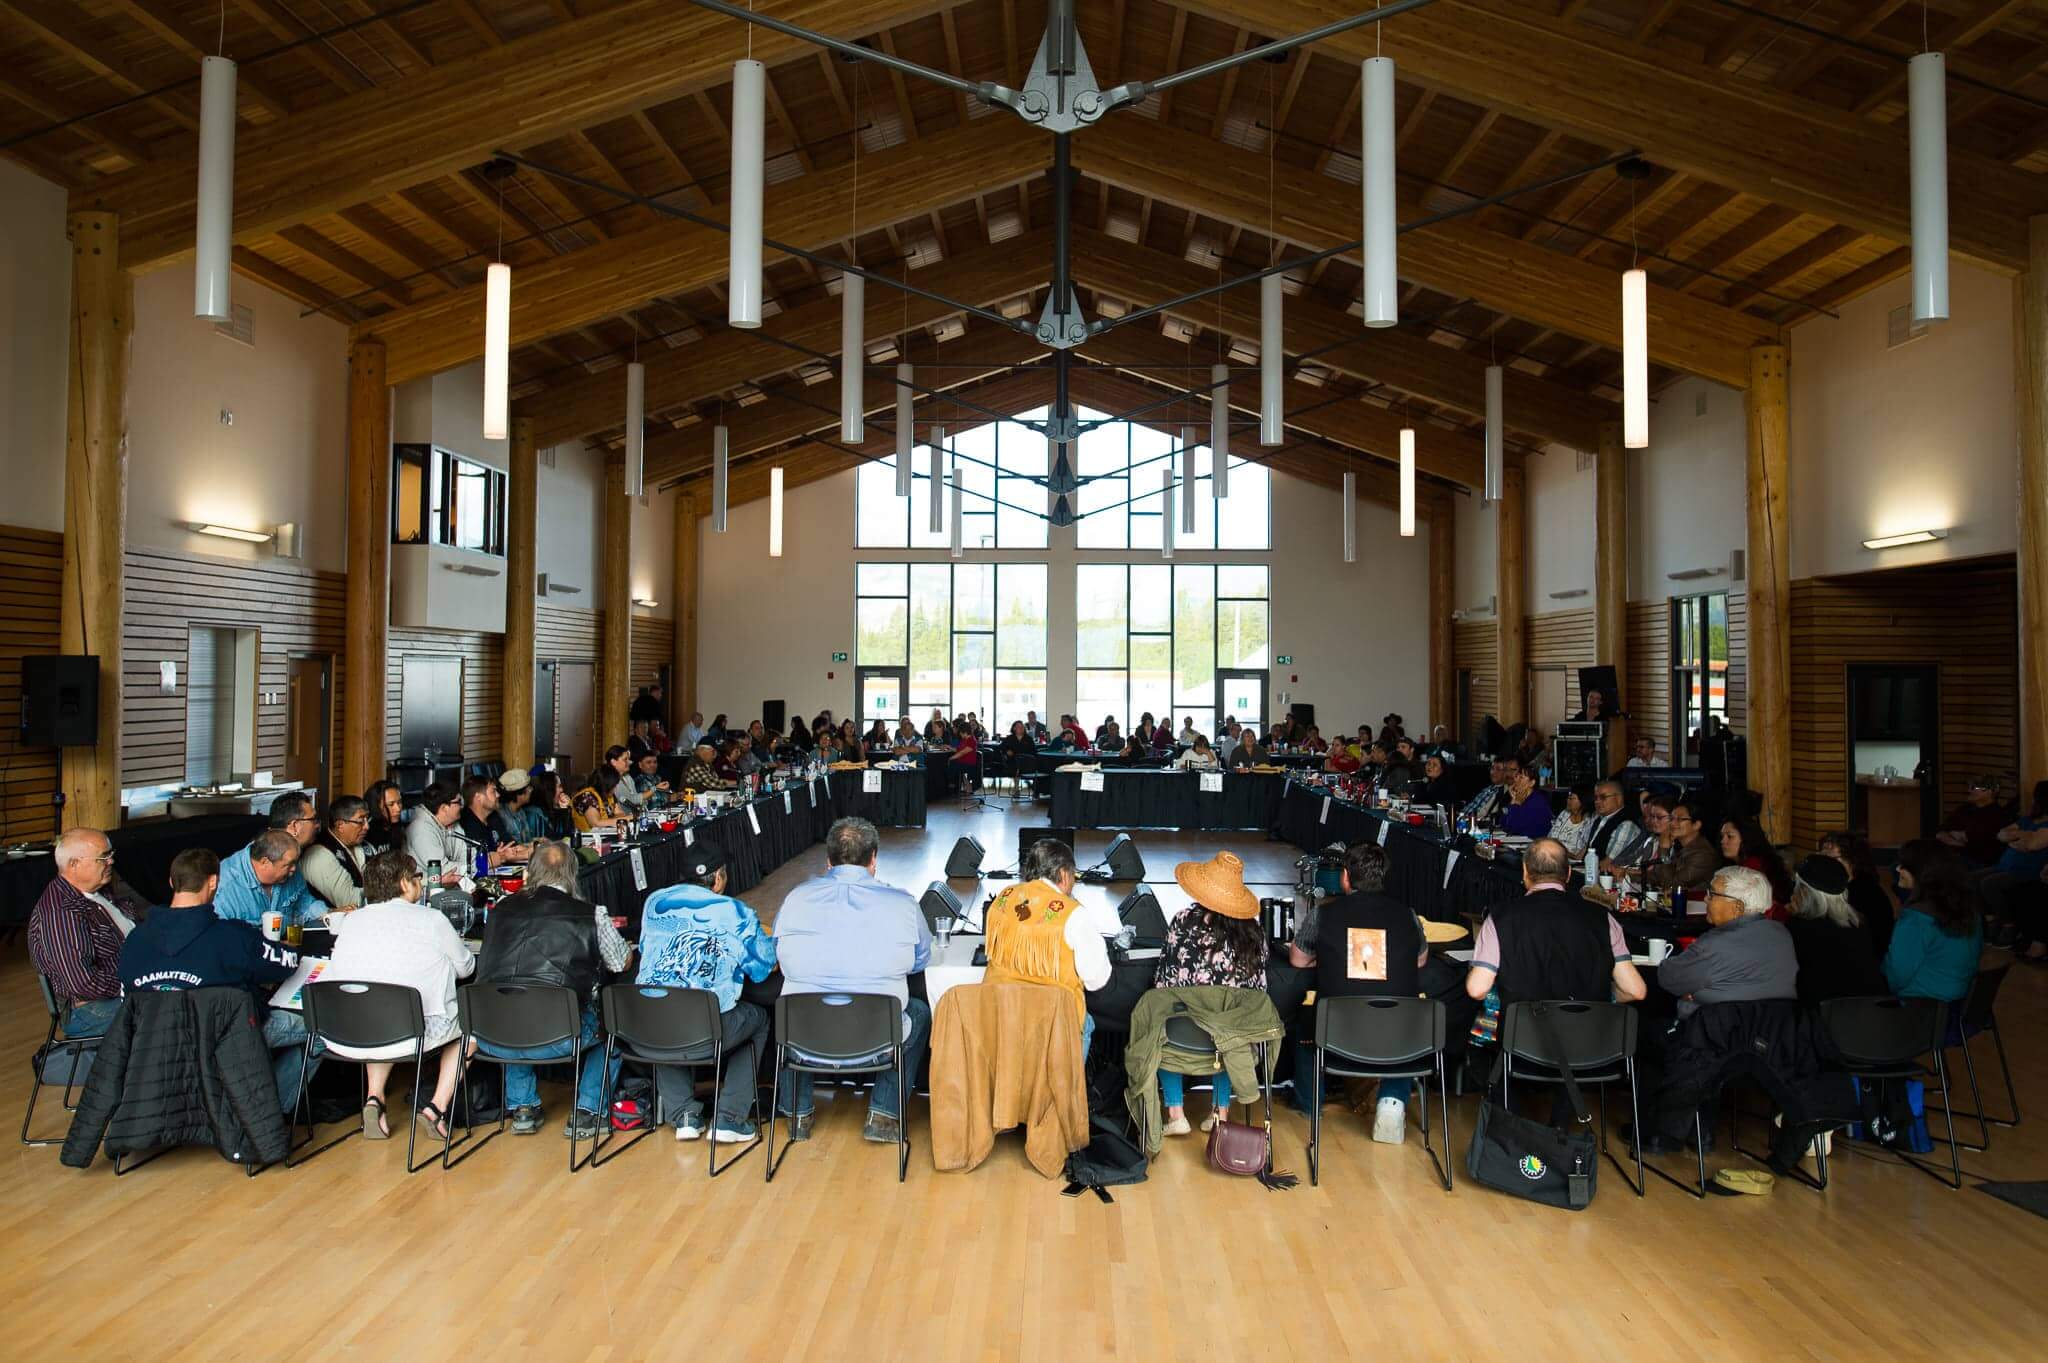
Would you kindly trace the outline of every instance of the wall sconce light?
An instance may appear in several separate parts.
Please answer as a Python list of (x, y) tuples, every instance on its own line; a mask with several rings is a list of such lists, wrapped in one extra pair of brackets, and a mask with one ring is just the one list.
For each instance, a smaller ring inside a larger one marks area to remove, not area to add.
[(653, 609), (659, 606), (659, 601), (646, 598), (632, 598), (632, 606), (647, 609)]
[(1949, 534), (1947, 527), (1912, 531), (1862, 540), (1862, 546), (1868, 550), (1877, 550), (1945, 540)]
[(494, 567), (470, 563), (459, 563), (445, 562), (441, 565), (445, 570), (469, 576), (486, 577), (497, 577), (501, 571)]
[(179, 523), (195, 533), (250, 543), (268, 543), (275, 538), (274, 532), (250, 530), (207, 522), (188, 521)]
[(1668, 573), (1667, 577), (1672, 580), (1683, 581), (1690, 581), (1726, 575), (1729, 570), (1724, 566), (1685, 569)]
[(1587, 589), (1579, 588), (1547, 593), (1551, 600), (1564, 600), (1582, 598), (1589, 594)]

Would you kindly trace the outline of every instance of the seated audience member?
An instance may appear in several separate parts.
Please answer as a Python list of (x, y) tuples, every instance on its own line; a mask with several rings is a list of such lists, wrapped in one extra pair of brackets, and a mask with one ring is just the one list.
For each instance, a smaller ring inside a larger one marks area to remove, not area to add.
[(436, 868), (461, 872), (471, 863), (463, 845), (451, 835), (463, 811), (458, 788), (437, 781), (427, 787), (413, 816), (406, 824), (405, 849), (431, 880), (437, 873)]
[(1010, 771), (1015, 772), (1020, 770), (1020, 762), (1033, 756), (1037, 752), (1036, 741), (1032, 738), (1024, 721), (1013, 721), (1008, 735), (1001, 741), (1000, 750)]
[(326, 823), (300, 857), (299, 869), (314, 897), (333, 910), (350, 910), (365, 902), (363, 875), (367, 860), (365, 845), (371, 818), (366, 804), (356, 797), (342, 796), (330, 803)]
[(1148, 752), (1153, 745), (1154, 725), (1149, 712), (1146, 712), (1128, 735), (1122, 749), (1126, 754), (1135, 747), (1142, 752)]
[(1772, 886), (1773, 902), (1769, 917), (1782, 923), (1787, 916), (1793, 890), (1792, 877), (1761, 827), (1754, 819), (1728, 818), (1721, 822), (1718, 832), (1718, 847), (1725, 863), (1760, 871)]
[(1567, 790), (1563, 809), (1556, 813), (1548, 834), (1563, 844), (1576, 861), (1583, 856), (1593, 824), (1593, 794), (1591, 786), (1582, 784)]
[(1463, 811), (1466, 817), (1478, 822), (1496, 819), (1506, 808), (1510, 800), (1508, 787), (1511, 776), (1520, 770), (1519, 760), (1512, 756), (1496, 756), (1491, 759), (1489, 769), (1489, 784), (1467, 802)]
[(1509, 835), (1532, 838), (1547, 837), (1551, 831), (1552, 813), (1546, 796), (1538, 787), (1534, 772), (1518, 766), (1509, 776), (1509, 805), (1500, 813), (1499, 826), (1502, 832)]
[(1269, 756), (1262, 746), (1254, 729), (1247, 727), (1240, 731), (1238, 743), (1231, 749), (1226, 759), (1227, 766), (1233, 770), (1242, 770), (1265, 764)]
[(401, 849), (404, 839), (404, 813), (403, 796), (395, 783), (387, 780), (374, 783), (363, 795), (371, 820), (363, 844), (366, 857), (380, 852)]
[(1797, 998), (1797, 956), (1791, 934), (1784, 925), (1767, 917), (1773, 905), (1773, 891), (1763, 873), (1743, 866), (1729, 866), (1714, 874), (1706, 900), (1709, 928), (1690, 947), (1665, 959), (1659, 970), (1660, 985), (1677, 999), (1677, 1015), (1681, 1020), (1705, 1003)]
[(652, 720), (635, 720), (630, 725), (627, 743), (629, 767), (636, 763), (642, 754), (651, 754), (656, 751), (652, 738)]
[(530, 803), (533, 792), (531, 775), (526, 769), (514, 768), (500, 773), (496, 779), (498, 798), (496, 809), (490, 814), (488, 822), (500, 845), (529, 843), (532, 838), (521, 835), (522, 820), (519, 813)]
[(1064, 989), (1072, 995), (1080, 1024), (1082, 1057), (1087, 1057), (1095, 1022), (1086, 1010), (1086, 991), (1104, 988), (1112, 972), (1106, 941), (1122, 927), (1106, 904), (1081, 902), (1073, 893), (1079, 876), (1070, 846), (1055, 839), (1039, 839), (1027, 850), (1019, 869), (1019, 882), (1003, 891), (988, 908), (986, 919), (987, 983), (1039, 984)]
[(512, 840), (530, 845), (545, 838), (566, 838), (574, 824), (570, 816), (569, 796), (556, 772), (543, 769), (530, 774), (530, 796), (513, 809), (511, 819)]
[[(703, 732), (703, 736), (711, 738), (716, 743), (721, 743), (728, 735), (728, 719), (726, 714), (721, 712), (715, 715), (713, 719)], [(821, 719), (827, 718), (825, 713), (821, 712)]]
[[(712, 764), (713, 773), (729, 788), (737, 787), (745, 773), (740, 769), (739, 762), (742, 755), (747, 755), (744, 743), (739, 740), (727, 740)], [(841, 752), (844, 760), (859, 761), (857, 741), (850, 746), (842, 734), (834, 730), (834, 744)]]
[(1026, 734), (1035, 745), (1041, 745), (1047, 742), (1050, 736), (1047, 727), (1037, 716), (1035, 710), (1028, 710), (1024, 723)]
[(685, 763), (681, 776), (681, 783), (684, 789), (697, 792), (732, 788), (731, 784), (719, 777), (713, 766), (716, 754), (715, 745), (707, 740), (697, 744), (690, 757)]
[(872, 759), (884, 758), (890, 755), (892, 740), (887, 726), (882, 720), (876, 719), (864, 739), (864, 745), (868, 755)]
[(1561, 844), (1544, 837), (1530, 844), (1522, 859), (1523, 898), (1494, 906), (1476, 933), (1466, 981), (1466, 994), (1477, 1001), (1496, 991), (1501, 1003), (1548, 999), (1640, 1001), (1647, 990), (1633, 963), (1618, 921), (1602, 909), (1567, 891), (1571, 860)]
[(908, 716), (900, 717), (893, 741), (893, 751), (899, 754), (917, 751), (921, 741), (918, 732)]
[[(815, 751), (817, 760), (829, 765), (843, 761), (858, 761), (857, 755), (845, 753), (841, 751), (836, 730), (826, 729), (818, 732)], [(718, 779), (715, 764), (710, 770), (710, 776), (714, 784), (712, 788), (717, 788)]]
[[(1207, 861), (1179, 863), (1174, 878), (1192, 902), (1170, 922), (1154, 981), (1154, 988), (1225, 987), (1263, 991), (1266, 981), (1266, 941), (1257, 898), (1244, 884), (1242, 861), (1228, 850)], [(1163, 1133), (1169, 1136), (1189, 1134), (1192, 1130), (1185, 1115), (1183, 1075), (1161, 1068), (1159, 1075), (1166, 1120)], [(1220, 1071), (1212, 1077), (1212, 1106), (1200, 1129), (1209, 1131), (1230, 1112), (1231, 1090), (1228, 1073)]]
[(1440, 724), (1432, 728), (1429, 746), (1430, 750), (1443, 756), (1448, 761), (1456, 761), (1460, 753), (1448, 726)]
[[(741, 1143), (757, 1134), (749, 1114), (756, 1094), (756, 1076), (768, 1029), (768, 1016), (760, 1006), (739, 998), (744, 981), (764, 982), (777, 964), (777, 943), (764, 932), (753, 908), (727, 893), (727, 854), (707, 839), (685, 851), (681, 883), (655, 892), (643, 903), (638, 984), (706, 990), (715, 995), (720, 1013), (724, 1069), (717, 1111), (708, 1125), (714, 1142)], [(662, 1111), (674, 1127), (677, 1141), (697, 1140), (707, 1130), (703, 1106), (696, 1098), (693, 1070), (663, 1066), (654, 1070)]]
[(757, 719), (750, 722), (747, 727), (745, 741), (757, 757), (767, 760), (772, 754), (772, 736), (762, 721)]
[(1710, 887), (1714, 873), (1722, 867), (1719, 850), (1707, 836), (1693, 805), (1682, 801), (1672, 806), (1669, 818), (1673, 841), (1669, 854), (1646, 866), (1643, 871), (1644, 883), (1654, 889), (1669, 891), (1682, 888), (1690, 895), (1703, 893)]
[(1322, 737), (1317, 726), (1311, 725), (1305, 729), (1298, 745), (1303, 751), (1321, 755), (1328, 751), (1329, 745)]
[(1838, 831), (1825, 834), (1818, 845), (1821, 854), (1832, 858), (1842, 865), (1848, 877), (1847, 899), (1870, 938), (1874, 954), (1880, 962), (1889, 946), (1895, 914), (1893, 900), (1883, 885), (1867, 840), (1852, 832)]
[(137, 906), (113, 890), (113, 855), (108, 837), (97, 830), (81, 827), (62, 834), (53, 850), (56, 874), (37, 901), (28, 924), (27, 945), (34, 968), (46, 978), (63, 1008), (62, 1034), (74, 1038), (103, 1035), (120, 1003), (122, 979), (118, 964), (124, 939), (133, 931), (140, 914)]
[[(908, 1091), (914, 1091), (930, 1029), (931, 1009), (924, 1000), (909, 998), (908, 975), (925, 970), (932, 950), (929, 927), (913, 895), (877, 879), (879, 836), (872, 822), (852, 817), (835, 820), (826, 837), (827, 872), (794, 888), (785, 898), (774, 925), (784, 995), (810, 993), (858, 993), (891, 996), (902, 1006), (904, 1065)], [(869, 1141), (895, 1144), (903, 1111), (894, 1070), (876, 1076), (863, 1133)], [(777, 1109), (792, 1118), (791, 1139), (809, 1138), (814, 1115), (812, 1075), (791, 1072), (783, 1074)]]
[[(1342, 896), (1320, 906), (1316, 912), (1314, 934), (1308, 942), (1290, 945), (1290, 962), (1298, 968), (1314, 968), (1318, 1001), (1349, 996), (1416, 997), (1421, 994), (1421, 971), (1429, 962), (1428, 944), (1419, 919), (1409, 906), (1383, 892), (1390, 859), (1376, 843), (1361, 841), (1344, 852), (1341, 877)], [(1413, 1088), (1411, 1079), (1379, 1080), (1372, 1139), (1381, 1143), (1402, 1143), (1405, 1137), (1407, 1101)]]
[[(622, 780), (619, 789), (622, 801), (629, 787), (637, 808), (646, 809), (659, 805), (670, 792), (670, 784), (659, 776), (659, 757), (651, 751), (637, 760), (630, 776)], [(763, 755), (761, 760), (772, 765), (772, 748), (771, 754)]]
[(1983, 924), (1976, 897), (1969, 881), (1969, 866), (1958, 852), (1931, 839), (1914, 839), (1901, 846), (1896, 876), (1904, 898), (1882, 966), (1891, 991), (1901, 997), (1924, 997), (1952, 1002), (1962, 1000), (1974, 980), (1983, 946)]
[(1381, 744), (1390, 748), (1404, 734), (1403, 717), (1396, 713), (1391, 713), (1383, 717), (1382, 724), (1377, 738)]
[(609, 764), (601, 764), (591, 772), (586, 784), (571, 797), (571, 816), (577, 831), (584, 832), (616, 826), (626, 814), (616, 797), (621, 778)]
[[(567, 987), (583, 1002), (581, 1034), (574, 1046), (565, 1041), (541, 1048), (515, 1049), (478, 1044), (483, 1054), (510, 1060), (565, 1060), (597, 1046), (596, 993), (602, 980), (625, 970), (631, 950), (602, 908), (580, 899), (577, 878), (578, 858), (566, 844), (546, 840), (533, 849), (522, 889), (497, 901), (486, 924), (477, 979), (480, 984)], [(598, 1135), (616, 1065), (608, 1072), (601, 1055), (586, 1057), (581, 1064), (574, 1110), (563, 1128), (565, 1137), (586, 1141)], [(533, 1066), (524, 1064), (504, 1066), (505, 1097), (515, 1135), (538, 1133), (544, 1120)]]
[(1192, 716), (1185, 717), (1177, 738), (1179, 744), (1185, 746), (1192, 746), (1200, 735), (1193, 723)]
[(1136, 763), (1146, 761), (1153, 755), (1148, 736), (1143, 736), (1134, 731), (1127, 739), (1119, 755), (1120, 760)]
[(2048, 779), (2036, 782), (2029, 810), (2001, 829), (1997, 836), (2003, 848), (1993, 866), (1978, 877), (1977, 886), (1989, 918), (1999, 921), (2005, 933), (1999, 940), (2009, 940), (2011, 924), (2016, 914), (2012, 900), (2016, 891), (2025, 890), (2030, 896), (2048, 868)]
[(465, 859), (473, 862), (478, 853), (485, 856), (489, 868), (494, 869), (504, 864), (524, 860), (529, 848), (503, 842), (493, 817), (499, 809), (498, 784), (493, 778), (471, 777), (465, 780), (461, 788), (461, 807), (456, 830), (465, 846)]
[(1323, 770), (1343, 775), (1352, 775), (1360, 770), (1361, 760), (1358, 754), (1346, 744), (1339, 742), (1328, 746), (1323, 766)]
[(222, 863), (217, 893), (209, 896), (215, 912), (224, 919), (260, 926), (266, 913), (280, 913), (284, 924), (302, 923), (321, 914), (322, 906), (314, 899), (297, 869), (302, 847), (293, 834), (274, 827), (258, 835), (256, 839)]
[(1960, 853), (1969, 865), (1977, 867), (1996, 866), (2006, 848), (1999, 834), (2014, 822), (2015, 811), (1998, 800), (1996, 778), (1983, 776), (1970, 781), (1966, 801), (1950, 812), (1935, 837), (1938, 841)]
[(1641, 831), (1628, 817), (1625, 811), (1625, 793), (1619, 782), (1610, 779), (1599, 782), (1593, 787), (1591, 815), (1586, 825), (1586, 833), (1578, 854), (1592, 850), (1604, 866), (1614, 856), (1628, 847), (1641, 836)]
[[(311, 1069), (305, 1065), (306, 1028), (301, 1013), (268, 1007), (269, 995), (299, 967), (299, 953), (265, 939), (254, 924), (217, 915), (215, 897), (222, 865), (214, 852), (192, 847), (173, 857), (169, 877), (172, 895), (169, 905), (155, 910), (127, 936), (120, 953), (119, 967), (124, 993), (223, 986), (248, 990), (254, 1015), (262, 1021), (265, 1041), (272, 1053), (274, 1074), (281, 1111), (292, 1114), (304, 1083), (325, 1049), (316, 1038)], [(289, 833), (272, 829), (258, 837), (293, 843)], [(295, 843), (287, 855), (296, 862)]]
[(677, 736), (680, 746), (694, 747), (698, 739), (704, 735), (704, 718), (701, 712), (693, 712), (678, 731)]
[(954, 778), (964, 783), (966, 788), (971, 790), (978, 786), (981, 774), (980, 740), (972, 731), (962, 730), (956, 736), (957, 745), (949, 761), (949, 769)]
[[(427, 892), (422, 871), (407, 853), (391, 852), (374, 857), (364, 871), (365, 906), (346, 916), (337, 927), (333, 954), (321, 981), (381, 983), (411, 987), (420, 997), (424, 1026), (422, 1057), (440, 1052), (432, 1097), (413, 1114), (426, 1121), (436, 1138), (446, 1138), (460, 1063), (456, 980), (474, 973), (476, 959), (444, 915), (419, 906)], [(365, 1063), (368, 1094), (362, 1115), (364, 1138), (376, 1140), (389, 1137), (386, 1089), (395, 1062), (412, 1058), (411, 1041), (366, 1050), (330, 1044), (327, 1049), (337, 1056)]]
[(1632, 741), (1631, 754), (1625, 765), (1630, 768), (1651, 768), (1659, 766), (1654, 740), (1646, 736), (1639, 736)]
[(1644, 824), (1641, 834), (1627, 844), (1617, 839), (1602, 867), (1603, 874), (1631, 874), (1672, 857), (1677, 846), (1671, 816), (1677, 802), (1668, 795), (1650, 793), (1642, 796), (1641, 802)]
[(923, 734), (926, 742), (937, 745), (949, 744), (953, 737), (951, 728), (940, 710), (935, 708), (924, 727)]
[(674, 746), (672, 738), (666, 730), (663, 721), (656, 719), (651, 722), (651, 737), (654, 748), (658, 754), (665, 755), (672, 751)]
[(1807, 857), (1797, 868), (1787, 927), (1791, 935), (1797, 960), (1797, 991), (1800, 1002), (1814, 1004), (1835, 998), (1879, 996), (1889, 992), (1877, 952), (1848, 895), (1850, 876), (1842, 863), (1833, 856), (1823, 854)]
[[(1409, 799), (1413, 802), (1449, 810), (1456, 805), (1456, 794), (1447, 761), (1440, 752), (1432, 751), (1422, 760), (1423, 779), (1411, 788)], [(1333, 745), (1331, 763), (1337, 762), (1342, 745)]]
[(1220, 764), (1219, 759), (1206, 736), (1197, 733), (1192, 741), (1192, 745), (1177, 759), (1175, 765), (1182, 770), (1216, 770)]

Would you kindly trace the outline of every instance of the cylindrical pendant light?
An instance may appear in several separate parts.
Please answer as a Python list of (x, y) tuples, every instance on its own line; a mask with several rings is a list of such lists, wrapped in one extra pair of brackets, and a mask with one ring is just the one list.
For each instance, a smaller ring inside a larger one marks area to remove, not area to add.
[(949, 482), (951, 494), (951, 516), (949, 545), (951, 558), (958, 559), (964, 556), (964, 520), (962, 472), (957, 465), (951, 470)]
[(1199, 437), (1198, 428), (1186, 427), (1182, 431), (1181, 532), (1191, 537), (1196, 533), (1196, 447)]
[(195, 317), (228, 321), (232, 314), (231, 302), (234, 165), (237, 107), (237, 63), (219, 55), (202, 57), (197, 187), (196, 192)]
[(782, 557), (783, 538), (784, 470), (778, 465), (771, 468), (770, 486), (769, 557)]
[(1356, 473), (1348, 470), (1342, 476), (1342, 510), (1341, 514), (1343, 563), (1356, 563)]
[(494, 262), (487, 267), (485, 332), (483, 364), (484, 411), (482, 421), (482, 437), (491, 440), (504, 440), (508, 434), (509, 314), (512, 267), (502, 262)]
[(899, 363), (896, 368), (895, 496), (908, 497), (913, 491), (914, 472), (912, 465), (914, 438), (913, 390), (910, 386), (913, 376), (913, 367), (907, 363)]
[(626, 367), (626, 406), (624, 452), (624, 491), (628, 497), (640, 497), (644, 491), (645, 370), (640, 362), (631, 362)]
[(1210, 445), (1212, 452), (1212, 496), (1219, 502), (1228, 498), (1229, 438), (1228, 365), (1212, 365), (1210, 403)]
[(858, 444), (864, 440), (864, 277), (845, 272), (842, 276), (841, 372), (840, 377), (841, 441), (848, 444)]
[(1175, 538), (1175, 525), (1172, 508), (1174, 473), (1170, 463), (1161, 470), (1161, 493), (1160, 516), (1162, 558), (1169, 560), (1173, 557)]
[(1261, 379), (1260, 444), (1268, 447), (1281, 445), (1284, 437), (1283, 332), (1282, 276), (1271, 273), (1261, 279), (1260, 375)]
[(1483, 499), (1489, 503), (1501, 499), (1504, 480), (1504, 400), (1503, 395), (1504, 369), (1498, 365), (1489, 365), (1485, 371), (1485, 417)]
[(1632, 268), (1622, 275), (1623, 422), (1625, 447), (1634, 449), (1647, 448), (1649, 440), (1646, 272), (1640, 268)]
[(930, 494), (929, 531), (935, 535), (945, 530), (945, 427), (935, 426), (930, 431)]
[(729, 499), (729, 448), (728, 429), (721, 424), (714, 428), (712, 439), (712, 528), (714, 532), (725, 533), (728, 527)]
[(1416, 532), (1416, 472), (1415, 431), (1405, 426), (1399, 433), (1399, 534), (1403, 537), (1413, 537)]
[(1376, 57), (1363, 60), (1361, 87), (1361, 182), (1363, 206), (1363, 319), (1367, 327), (1388, 327), (1398, 323), (1396, 176), (1395, 64), (1392, 58)]
[(763, 193), (765, 162), (765, 67), (761, 62), (743, 59), (734, 63), (730, 170), (728, 316), (730, 326), (746, 328), (759, 327), (762, 319), (762, 263)]
[(1924, 52), (1909, 58), (1908, 77), (1913, 321), (1922, 322), (1945, 320), (1949, 317), (1949, 285), (1948, 178), (1946, 152), (1945, 57), (1939, 52)]

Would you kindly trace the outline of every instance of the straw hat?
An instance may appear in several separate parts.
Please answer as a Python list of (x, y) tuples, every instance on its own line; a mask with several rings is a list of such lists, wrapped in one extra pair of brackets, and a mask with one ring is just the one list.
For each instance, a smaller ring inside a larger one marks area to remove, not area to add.
[(1258, 898), (1245, 886), (1243, 875), (1244, 868), (1239, 856), (1224, 850), (1208, 861), (1179, 863), (1173, 871), (1176, 881), (1196, 902), (1216, 913), (1235, 919), (1255, 919), (1260, 913)]

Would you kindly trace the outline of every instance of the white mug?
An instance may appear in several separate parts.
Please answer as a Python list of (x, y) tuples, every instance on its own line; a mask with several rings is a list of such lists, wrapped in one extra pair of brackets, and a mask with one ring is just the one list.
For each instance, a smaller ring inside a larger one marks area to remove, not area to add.
[(1601, 890), (1606, 891), (1612, 891), (1615, 883), (1613, 875), (1604, 873), (1598, 876), (1598, 883)]
[(1671, 953), (1671, 944), (1668, 940), (1659, 938), (1651, 938), (1648, 942), (1648, 955), (1650, 963), (1654, 965), (1661, 964)]

